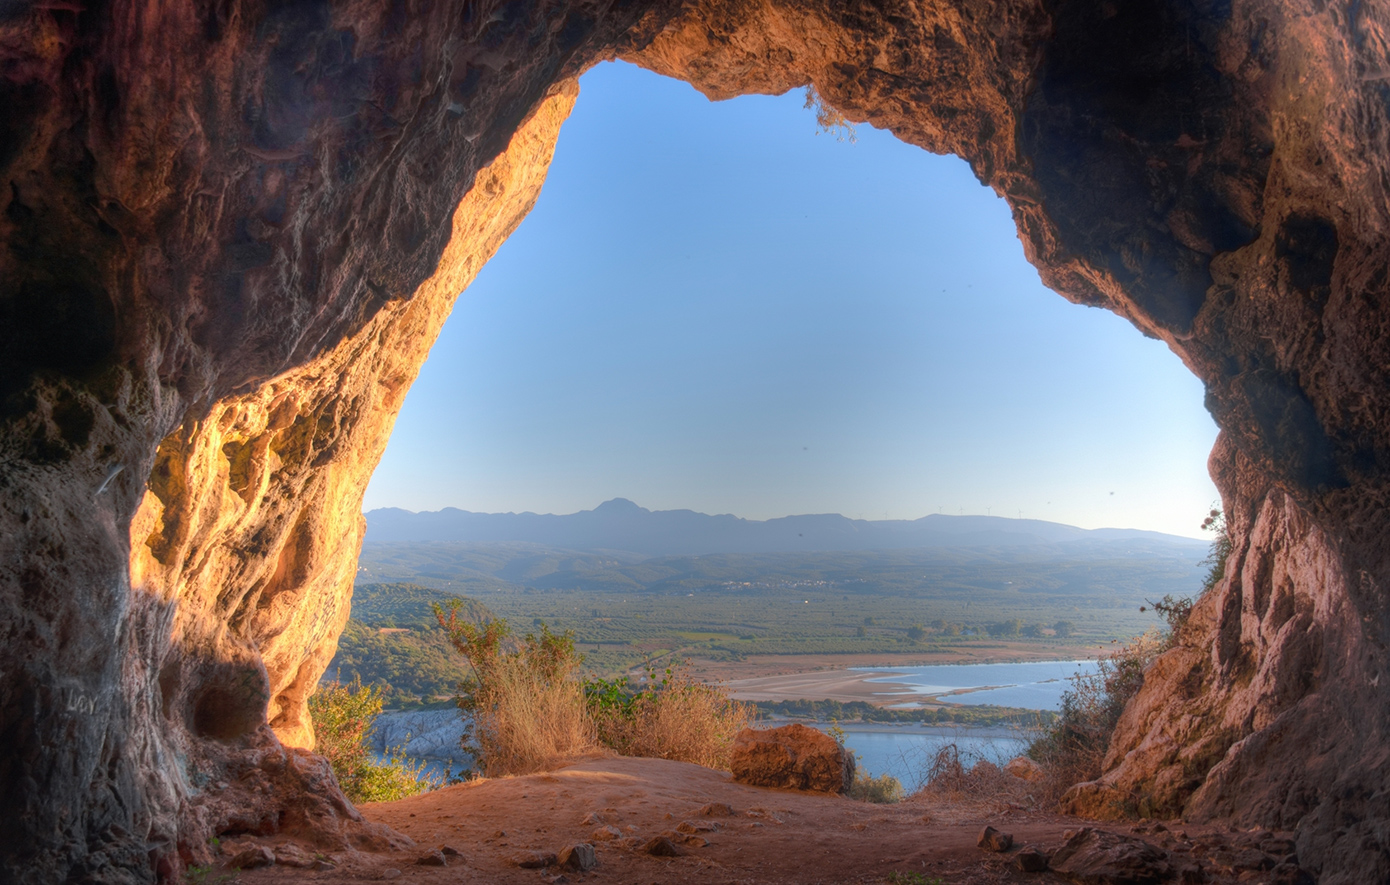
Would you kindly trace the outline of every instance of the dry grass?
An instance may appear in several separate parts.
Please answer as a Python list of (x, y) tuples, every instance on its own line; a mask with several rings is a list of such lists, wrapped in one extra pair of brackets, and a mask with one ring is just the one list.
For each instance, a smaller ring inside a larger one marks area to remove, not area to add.
[(499, 656), (490, 669), (486, 696), (474, 711), (473, 739), (479, 749), (482, 771), (489, 776), (525, 774), (555, 767), (559, 763), (593, 748), (596, 737), (594, 723), (586, 712), (581, 684), (570, 678), (550, 680), (523, 655)]
[(623, 707), (598, 713), (600, 734), (604, 744), (624, 755), (660, 758), (693, 763), (727, 771), (734, 736), (749, 723), (751, 707), (730, 699), (722, 688), (696, 682), (686, 672), (678, 670), (670, 674), (662, 684), (639, 692)]
[(555, 634), (542, 624), (539, 632), (516, 639), (503, 619), (476, 625), (460, 617), (460, 604), (434, 607), (435, 615), (459, 653), (467, 659), (473, 674), (462, 683), (456, 702), (467, 718), (463, 743), (486, 776), (526, 774), (549, 768), (603, 745), (624, 754), (690, 762), (714, 768), (727, 768), (733, 738), (748, 722), (750, 707), (730, 699), (724, 689), (694, 681), (683, 668), (668, 668), (661, 679), (634, 691), (625, 679), (583, 681), (578, 677), (583, 658), (575, 651), (573, 631)]

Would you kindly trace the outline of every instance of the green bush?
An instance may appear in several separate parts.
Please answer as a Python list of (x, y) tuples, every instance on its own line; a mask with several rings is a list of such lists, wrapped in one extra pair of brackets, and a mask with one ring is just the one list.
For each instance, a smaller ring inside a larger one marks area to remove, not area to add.
[(891, 804), (899, 802), (903, 798), (904, 790), (900, 781), (891, 775), (885, 774), (876, 777), (870, 777), (865, 770), (857, 768), (849, 793), (849, 798), (879, 804)]
[(600, 743), (624, 755), (652, 757), (683, 761), (718, 769), (727, 769), (734, 736), (748, 724), (753, 708), (729, 698), (725, 689), (697, 682), (681, 667), (668, 667), (662, 673), (649, 669), (647, 681), (639, 687), (631, 686), (626, 678), (588, 680), (584, 686), (587, 710), (595, 723)]
[(316, 736), (316, 750), (327, 758), (345, 795), (354, 803), (392, 801), (425, 791), (438, 785), (422, 777), (424, 763), (412, 765), (394, 757), (385, 764), (375, 762), (365, 742), (375, 720), (382, 710), (382, 697), (378, 688), (355, 681), (348, 685), (333, 682), (321, 686), (308, 705)]
[[(1140, 609), (1151, 607), (1165, 620), (1166, 629), (1148, 632), (1101, 662), (1095, 674), (1073, 676), (1073, 687), (1064, 695), (1060, 715), (1030, 744), (1028, 755), (1048, 770), (1050, 788), (1055, 794), (1072, 785), (1098, 777), (1116, 725), (1129, 701), (1141, 690), (1146, 669), (1159, 655), (1185, 640), (1184, 632), (1197, 599), (1214, 588), (1223, 579), (1232, 545), (1222, 510), (1212, 508), (1202, 524), (1202, 529), (1216, 533), (1204, 564), (1209, 569), (1197, 598), (1169, 595)], [(1057, 635), (1064, 635), (1062, 628), (1066, 622), (1057, 622)]]

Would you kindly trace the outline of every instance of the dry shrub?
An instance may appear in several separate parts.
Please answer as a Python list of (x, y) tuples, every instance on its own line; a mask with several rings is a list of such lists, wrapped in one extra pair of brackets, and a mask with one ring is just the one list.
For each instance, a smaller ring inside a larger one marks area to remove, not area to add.
[(1144, 672), (1156, 657), (1170, 647), (1170, 637), (1152, 630), (1100, 661), (1096, 673), (1072, 676), (1073, 687), (1063, 696), (1061, 714), (1032, 741), (1026, 754), (1042, 766), (1047, 774), (1040, 791), (1045, 799), (1056, 800), (1072, 785), (1099, 778), (1112, 735), (1125, 707), (1143, 685)]
[(661, 680), (655, 680), (636, 692), (626, 692), (624, 680), (589, 683), (599, 689), (590, 693), (590, 708), (596, 721), (601, 743), (624, 755), (660, 758), (687, 762), (727, 771), (733, 739), (748, 723), (751, 709), (748, 705), (730, 699), (723, 688), (697, 682), (681, 668), (669, 668)]
[(957, 744), (951, 743), (942, 746), (928, 764), (923, 781), (922, 792), (954, 797), (978, 797), (992, 795), (1007, 791), (1016, 786), (1016, 778), (1006, 774), (994, 763), (978, 754), (961, 750)]
[(457, 650), (468, 660), (473, 673), (460, 684), (456, 702), (466, 719), (462, 747), (473, 755), (480, 770), (490, 776), (528, 773), (551, 767), (594, 746), (594, 726), (586, 708), (583, 689), (577, 671), (583, 659), (574, 650), (573, 632), (554, 634), (542, 623), (539, 635), (529, 634), (517, 641), (504, 620), (498, 619), (477, 626), (460, 617), (457, 601), (447, 610), (435, 604), (435, 615)]
[(457, 650), (467, 659), (473, 672), (460, 686), (456, 700), (466, 719), (463, 747), (473, 755), (481, 771), (490, 776), (529, 773), (548, 768), (593, 748), (596, 742), (626, 755), (656, 757), (727, 769), (733, 738), (748, 722), (751, 707), (730, 699), (722, 688), (698, 683), (683, 672), (668, 667), (663, 677), (634, 692), (625, 679), (580, 681), (579, 672), (583, 659), (574, 648), (573, 632), (554, 634), (542, 623), (539, 634), (516, 640), (503, 619), (475, 625), (459, 617), (458, 605), (445, 609), (436, 604), (434, 613)]
[(852, 799), (877, 804), (894, 804), (902, 800), (905, 792), (901, 783), (897, 778), (885, 773), (873, 778), (863, 768), (857, 768), (848, 795)]
[(581, 684), (573, 678), (550, 679), (522, 654), (501, 656), (491, 669), (488, 689), (483, 697), (477, 698), (472, 711), (474, 718), (472, 733), (482, 771), (489, 776), (529, 773), (554, 767), (558, 763), (590, 749), (594, 743), (594, 726), (585, 708)]

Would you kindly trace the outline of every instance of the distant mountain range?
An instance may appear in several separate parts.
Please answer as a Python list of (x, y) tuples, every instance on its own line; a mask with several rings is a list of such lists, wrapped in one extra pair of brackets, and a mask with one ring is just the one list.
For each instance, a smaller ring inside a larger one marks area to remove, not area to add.
[(936, 514), (913, 520), (853, 520), (838, 514), (791, 516), (763, 521), (743, 519), (732, 515), (709, 515), (689, 510), (651, 511), (623, 498), (615, 498), (591, 510), (565, 515), (525, 513), (486, 514), (454, 509), (418, 513), (390, 507), (367, 512), (366, 542), (524, 542), (574, 550), (614, 550), (654, 556), (754, 553), (819, 552), (974, 547), (1013, 547), (1131, 542), (1160, 546), (1204, 547), (1204, 541), (1136, 529), (1085, 529), (1047, 521), (986, 516), (952, 516)]

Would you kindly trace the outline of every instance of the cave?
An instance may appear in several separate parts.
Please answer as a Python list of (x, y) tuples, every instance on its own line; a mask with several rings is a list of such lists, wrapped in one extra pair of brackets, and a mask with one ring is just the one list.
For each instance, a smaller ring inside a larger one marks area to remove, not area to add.
[(189, 2), (12, 0), (0, 6), (0, 237), (0, 663), (0, 879), (24, 883), (176, 880), (219, 833), (285, 832), (322, 846), (390, 844), (394, 834), (365, 820), (342, 796), (314, 746), (304, 707), (343, 629), (363, 527), (360, 500), (410, 384), (458, 294), (534, 203), (581, 71), (614, 58), (687, 81), (713, 99), (813, 86), (834, 107), (924, 150), (958, 155), (1010, 205), (1027, 256), (1051, 288), (1072, 301), (1108, 308), (1168, 345), (1200, 379), (1221, 434), (1209, 461), (1235, 544), (1224, 579), (1193, 611), (1190, 638), (1156, 662), (1113, 738), (1103, 777), (1068, 794), (1069, 808), (1086, 816), (1169, 815), (1297, 830), (1299, 860), (1328, 883), (1390, 880), (1390, 703), (1378, 687), (1388, 668), (1390, 319), (1390, 47), (1383, 4), (1242, 0), (694, 0)]

